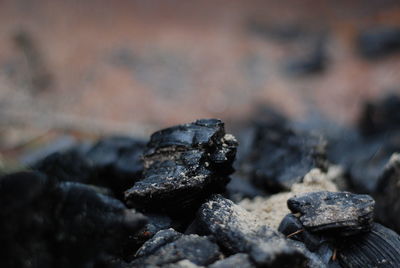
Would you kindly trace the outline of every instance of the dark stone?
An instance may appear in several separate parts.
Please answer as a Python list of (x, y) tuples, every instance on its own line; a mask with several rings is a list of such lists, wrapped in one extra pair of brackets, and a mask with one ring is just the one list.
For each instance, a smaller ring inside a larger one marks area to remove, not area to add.
[(294, 75), (305, 75), (321, 73), (326, 69), (327, 65), (327, 58), (325, 46), (325, 38), (320, 38), (315, 44), (311, 45), (311, 49), (304, 55), (299, 57), (295, 59), (290, 60), (287, 65), (286, 68), (287, 73)]
[(32, 166), (32, 169), (37, 170), (44, 173), (48, 176), (56, 179), (60, 181), (68, 181), (86, 183), (92, 183), (95, 178), (95, 170), (92, 165), (83, 155), (76, 151), (73, 150), (65, 152), (57, 152), (49, 155)]
[(108, 196), (96, 192), (93, 187), (74, 182), (64, 182), (60, 183), (55, 179), (50, 178), (39, 172), (21, 172), (0, 177), (0, 227), (2, 231), (0, 235), (0, 240), (5, 249), (0, 252), (1, 267), (91, 267), (99, 265), (106, 267), (113, 267), (114, 260), (120, 258), (125, 238), (136, 233), (146, 222), (144, 216), (127, 209), (121, 202)]
[(289, 190), (294, 183), (301, 182), (304, 176), (313, 168), (319, 168), (325, 172), (328, 165), (325, 154), (326, 141), (320, 137), (294, 130), (286, 122), (272, 119), (270, 122), (264, 122), (256, 126), (255, 138), (252, 147), (253, 150), (248, 159), (248, 163), (252, 166), (251, 175), (254, 184), (270, 192), (275, 192), (283, 190)]
[(278, 232), (264, 225), (256, 219), (247, 211), (219, 195), (215, 195), (201, 206), (198, 212), (198, 221), (202, 232), (210, 234), (214, 236), (219, 244), (228, 252), (232, 254), (239, 253), (247, 253), (257, 265), (263, 265), (269, 267), (306, 267), (307, 258), (303, 252), (297, 248), (289, 245), (287, 240)]
[(125, 192), (126, 201), (131, 206), (150, 211), (164, 211), (170, 213), (179, 213), (183, 210), (192, 209), (213, 192), (221, 192), (229, 180), (228, 175), (233, 172), (232, 164), (235, 158), (237, 142), (231, 134), (225, 134), (224, 125), (219, 119), (203, 119), (189, 124), (179, 125), (156, 132), (152, 135), (144, 156), (144, 168), (143, 179), (135, 183), (133, 187)]
[(98, 174), (99, 183), (107, 187), (111, 188), (118, 197), (122, 198), (125, 190), (132, 186), (135, 181), (140, 179), (143, 171), (143, 165), (142, 156), (145, 148), (146, 142), (140, 139), (120, 136), (119, 136), (105, 138), (100, 140), (89, 150), (85, 156), (92, 164), (96, 170)]
[(359, 119), (358, 126), (361, 133), (365, 136), (370, 136), (382, 134), (386, 134), (389, 132), (393, 132), (396, 130), (400, 130), (400, 98), (396, 95), (391, 94), (378, 101), (374, 102), (366, 102), (363, 107), (361, 115)]
[(373, 219), (373, 214), (375, 202), (369, 195), (359, 195), (346, 192), (334, 192), (322, 191), (316, 192), (308, 193), (288, 199), (287, 203), (290, 210), (295, 214), (300, 213), (299, 219), (303, 227), (313, 232), (332, 232), (338, 235), (344, 236), (353, 235), (360, 232), (365, 232), (370, 230)]
[(395, 52), (400, 51), (400, 28), (390, 27), (385, 27), (380, 27), (372, 28), (361, 31), (357, 40), (359, 49), (361, 55), (368, 59), (374, 59), (389, 55)]
[(159, 232), (151, 239), (146, 242), (139, 250), (136, 256), (139, 257), (130, 264), (134, 267), (138, 267), (161, 266), (175, 263), (182, 260), (188, 260), (197, 265), (207, 265), (212, 263), (218, 259), (221, 254), (217, 245), (208, 237), (204, 237), (196, 235), (184, 235), (176, 232), (172, 229), (168, 229)]
[(375, 223), (371, 231), (367, 233), (349, 237), (346, 239), (341, 241), (340, 245), (337, 251), (337, 256), (340, 263), (343, 268), (348, 268), (377, 267), (394, 268), (399, 266), (400, 260), (400, 236), (393, 231), (377, 223)]

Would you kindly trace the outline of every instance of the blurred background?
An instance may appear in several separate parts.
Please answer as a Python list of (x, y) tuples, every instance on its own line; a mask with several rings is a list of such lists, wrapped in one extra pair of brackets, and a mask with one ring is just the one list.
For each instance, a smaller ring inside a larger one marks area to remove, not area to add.
[(112, 134), (125, 134), (145, 137), (160, 128), (205, 117), (216, 117), (233, 124), (253, 118), (262, 107), (275, 107), (290, 117), (301, 120), (308, 118), (326, 119), (344, 125), (354, 123), (364, 101), (388, 94), (400, 92), (400, 30), (400, 2), (393, 0), (356, 1), (288, 0), (204, 0), (200, 1), (158, 0), (125, 1), (89, 0), (85, 1), (37, 0), (0, 0), (0, 161), (2, 165), (19, 161), (21, 156), (44, 144), (53, 143), (52, 151), (69, 145), (78, 139), (89, 139)]

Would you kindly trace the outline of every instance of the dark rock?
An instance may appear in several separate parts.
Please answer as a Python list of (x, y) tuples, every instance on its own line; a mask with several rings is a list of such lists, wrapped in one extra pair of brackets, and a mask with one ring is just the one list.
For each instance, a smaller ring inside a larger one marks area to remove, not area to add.
[(305, 255), (298, 249), (289, 245), (284, 237), (276, 231), (265, 226), (244, 209), (236, 205), (231, 201), (226, 199), (219, 195), (215, 195), (200, 207), (198, 214), (198, 220), (203, 232), (208, 233), (213, 235), (221, 246), (230, 253), (247, 253), (257, 265), (264, 265), (270, 267), (306, 267), (307, 259)]
[(227, 184), (226, 189), (226, 193), (229, 199), (234, 201), (235, 202), (239, 202), (243, 199), (246, 198), (253, 198), (257, 196), (261, 196), (265, 195), (262, 191), (253, 185), (250, 181), (245, 178), (237, 176), (233, 175), (235, 176), (232, 176), (230, 182)]
[(117, 196), (122, 198), (124, 191), (133, 185), (135, 181), (140, 179), (143, 171), (143, 165), (142, 156), (145, 148), (146, 142), (140, 139), (120, 136), (119, 136), (105, 138), (100, 140), (89, 150), (85, 156), (92, 164), (97, 171), (98, 175), (99, 183), (112, 189)]
[(248, 255), (249, 254), (240, 253), (235, 254), (224, 259), (218, 261), (208, 266), (208, 268), (229, 268), (233, 267), (250, 268), (256, 267), (254, 263), (253, 263)]
[(364, 105), (363, 110), (359, 119), (358, 126), (361, 133), (365, 136), (370, 136), (389, 133), (396, 130), (400, 130), (400, 98), (395, 95), (391, 94), (376, 102), (366, 102)]
[(358, 46), (362, 56), (369, 59), (374, 59), (389, 55), (394, 52), (400, 51), (400, 28), (390, 27), (377, 27), (364, 30), (360, 33), (357, 42), (358, 42)]
[(300, 213), (299, 219), (303, 227), (313, 232), (332, 232), (336, 234), (346, 236), (355, 234), (361, 232), (369, 231), (373, 220), (373, 214), (375, 201), (369, 195), (359, 195), (346, 192), (332, 192), (322, 191), (309, 193), (291, 198), (287, 201), (288, 208), (295, 214)]
[(376, 215), (378, 220), (383, 223), (387, 226), (393, 229), (400, 233), (400, 220), (399, 216), (400, 210), (400, 199), (399, 195), (400, 191), (400, 154), (394, 154), (391, 158), (389, 162), (386, 166), (384, 171), (380, 177), (377, 189), (375, 196), (376, 200)]
[(233, 172), (232, 164), (235, 157), (237, 142), (231, 134), (225, 134), (224, 125), (219, 119), (203, 119), (189, 124), (179, 125), (156, 132), (152, 135), (144, 156), (144, 168), (143, 179), (135, 183), (133, 187), (125, 192), (125, 197), (129, 205), (146, 210), (164, 211), (174, 213), (194, 207), (211, 193), (221, 191), (229, 180), (228, 175)]
[(139, 257), (130, 264), (134, 267), (138, 267), (161, 266), (175, 263), (182, 260), (188, 260), (197, 265), (207, 265), (212, 263), (218, 259), (221, 254), (217, 245), (208, 237), (204, 237), (196, 235), (184, 235), (174, 231), (173, 229), (167, 229), (159, 232), (151, 239), (146, 242), (139, 250), (135, 256)]
[(72, 150), (65, 152), (57, 152), (49, 155), (43, 159), (39, 161), (32, 166), (32, 169), (42, 172), (48, 176), (54, 178), (58, 179), (60, 181), (68, 181), (85, 183), (85, 184), (94, 182), (95, 176), (95, 171), (92, 165), (83, 155), (76, 151)]
[(262, 123), (257, 126), (255, 137), (252, 147), (253, 151), (248, 160), (252, 167), (251, 175), (254, 183), (258, 186), (268, 191), (273, 192), (284, 190), (289, 190), (294, 183), (301, 182), (305, 174), (309, 172), (312, 168), (319, 168), (325, 172), (328, 166), (325, 154), (325, 150), (326, 142), (320, 137), (297, 131), (288, 126), (284, 121), (272, 120), (270, 122)]
[(377, 223), (375, 223), (371, 231), (367, 233), (349, 237), (342, 241), (337, 251), (337, 256), (340, 263), (343, 268), (382, 267), (394, 268), (399, 266), (400, 260), (400, 236), (393, 231)]
[(319, 73), (323, 72), (326, 68), (327, 62), (327, 58), (325, 46), (325, 38), (320, 38), (316, 43), (312, 45), (310, 51), (304, 55), (292, 60), (287, 64), (286, 69), (287, 72), (292, 75), (306, 75)]
[(90, 267), (98, 265), (110, 266), (121, 254), (125, 238), (136, 233), (146, 222), (145, 217), (127, 209), (121, 202), (108, 196), (96, 192), (93, 187), (74, 182), (66, 182), (58, 183), (56, 179), (49, 178), (38, 172), (23, 172), (4, 176), (0, 178), (0, 203), (2, 207), (0, 211), (0, 227), (3, 231), (0, 235), (0, 240), (5, 248), (0, 254), (2, 266), (7, 267)]

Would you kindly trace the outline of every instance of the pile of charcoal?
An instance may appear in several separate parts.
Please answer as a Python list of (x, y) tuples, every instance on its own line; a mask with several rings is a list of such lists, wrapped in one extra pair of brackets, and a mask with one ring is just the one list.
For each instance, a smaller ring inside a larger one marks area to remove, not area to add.
[(216, 119), (205, 119), (164, 129), (154, 133), (148, 141), (129, 137), (105, 137), (94, 144), (78, 144), (66, 150), (48, 155), (32, 164), (28, 170), (2, 175), (0, 179), (0, 217), (1, 267), (162, 267), (166, 268), (201, 267), (219, 268), (240, 267), (400, 267), (400, 259), (400, 210), (400, 138), (400, 100), (392, 95), (381, 101), (367, 104), (356, 128), (321, 127), (317, 133), (272, 111), (265, 111), (258, 121), (237, 134), (244, 148), (239, 147), (235, 137), (225, 132), (224, 122)]

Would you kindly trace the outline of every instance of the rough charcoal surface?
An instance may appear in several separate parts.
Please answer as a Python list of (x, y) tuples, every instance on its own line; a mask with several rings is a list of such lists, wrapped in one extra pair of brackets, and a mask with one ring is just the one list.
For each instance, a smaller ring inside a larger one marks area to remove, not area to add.
[(226, 250), (231, 253), (247, 253), (256, 265), (264, 265), (268, 267), (306, 267), (307, 258), (303, 252), (297, 248), (290, 245), (284, 237), (276, 231), (267, 227), (262, 224), (248, 212), (231, 201), (226, 199), (219, 195), (214, 195), (205, 203), (201, 207), (198, 212), (199, 227), (205, 232), (214, 236), (219, 244)]
[(255, 134), (255, 138), (252, 146), (253, 150), (249, 158), (249, 162), (252, 167), (252, 172), (251, 176), (254, 183), (261, 188), (271, 192), (275, 192), (283, 190), (289, 190), (294, 183), (301, 182), (305, 174), (309, 172), (312, 168), (319, 168), (326, 171), (327, 166), (327, 162), (325, 153), (326, 141), (320, 137), (306, 133), (294, 130), (285, 121), (272, 119), (274, 120), (257, 124)]
[(180, 234), (172, 229), (168, 229), (159, 232), (151, 239), (145, 242), (145, 244), (138, 251), (136, 255), (138, 257), (131, 263), (132, 267), (162, 266), (175, 263), (182, 260), (188, 260), (197, 265), (207, 265), (216, 261), (221, 255), (218, 245), (212, 241), (209, 237), (204, 236)]
[(134, 184), (134, 186), (125, 192), (125, 197), (129, 205), (146, 210), (173, 212), (191, 208), (212, 193), (221, 191), (229, 180), (228, 175), (233, 172), (232, 164), (235, 158), (237, 142), (233, 136), (225, 133), (223, 121), (215, 119), (202, 119), (188, 124), (180, 125), (158, 131), (151, 136), (144, 155), (144, 164), (145, 168), (142, 179)]
[(4, 248), (0, 253), (2, 267), (91, 267), (98, 266), (111, 267), (115, 259), (119, 259), (126, 238), (136, 233), (146, 222), (145, 217), (126, 208), (120, 201), (95, 191), (93, 187), (74, 182), (59, 182), (39, 172), (20, 172), (0, 177), (0, 227), (2, 231), (0, 235), (0, 240)]
[(305, 194), (291, 198), (287, 202), (288, 208), (294, 213), (300, 213), (299, 220), (305, 228), (314, 232), (321, 231), (327, 231), (334, 232), (340, 235), (349, 235), (370, 230), (373, 219), (373, 214), (375, 201), (368, 195), (359, 195), (346, 192), (337, 192), (320, 191)]
[(377, 223), (375, 223), (371, 231), (367, 233), (349, 237), (348, 239), (341, 241), (338, 251), (338, 260), (343, 268), (381, 267), (386, 268), (392, 268), (399, 267), (400, 259), (400, 236), (393, 231)]

